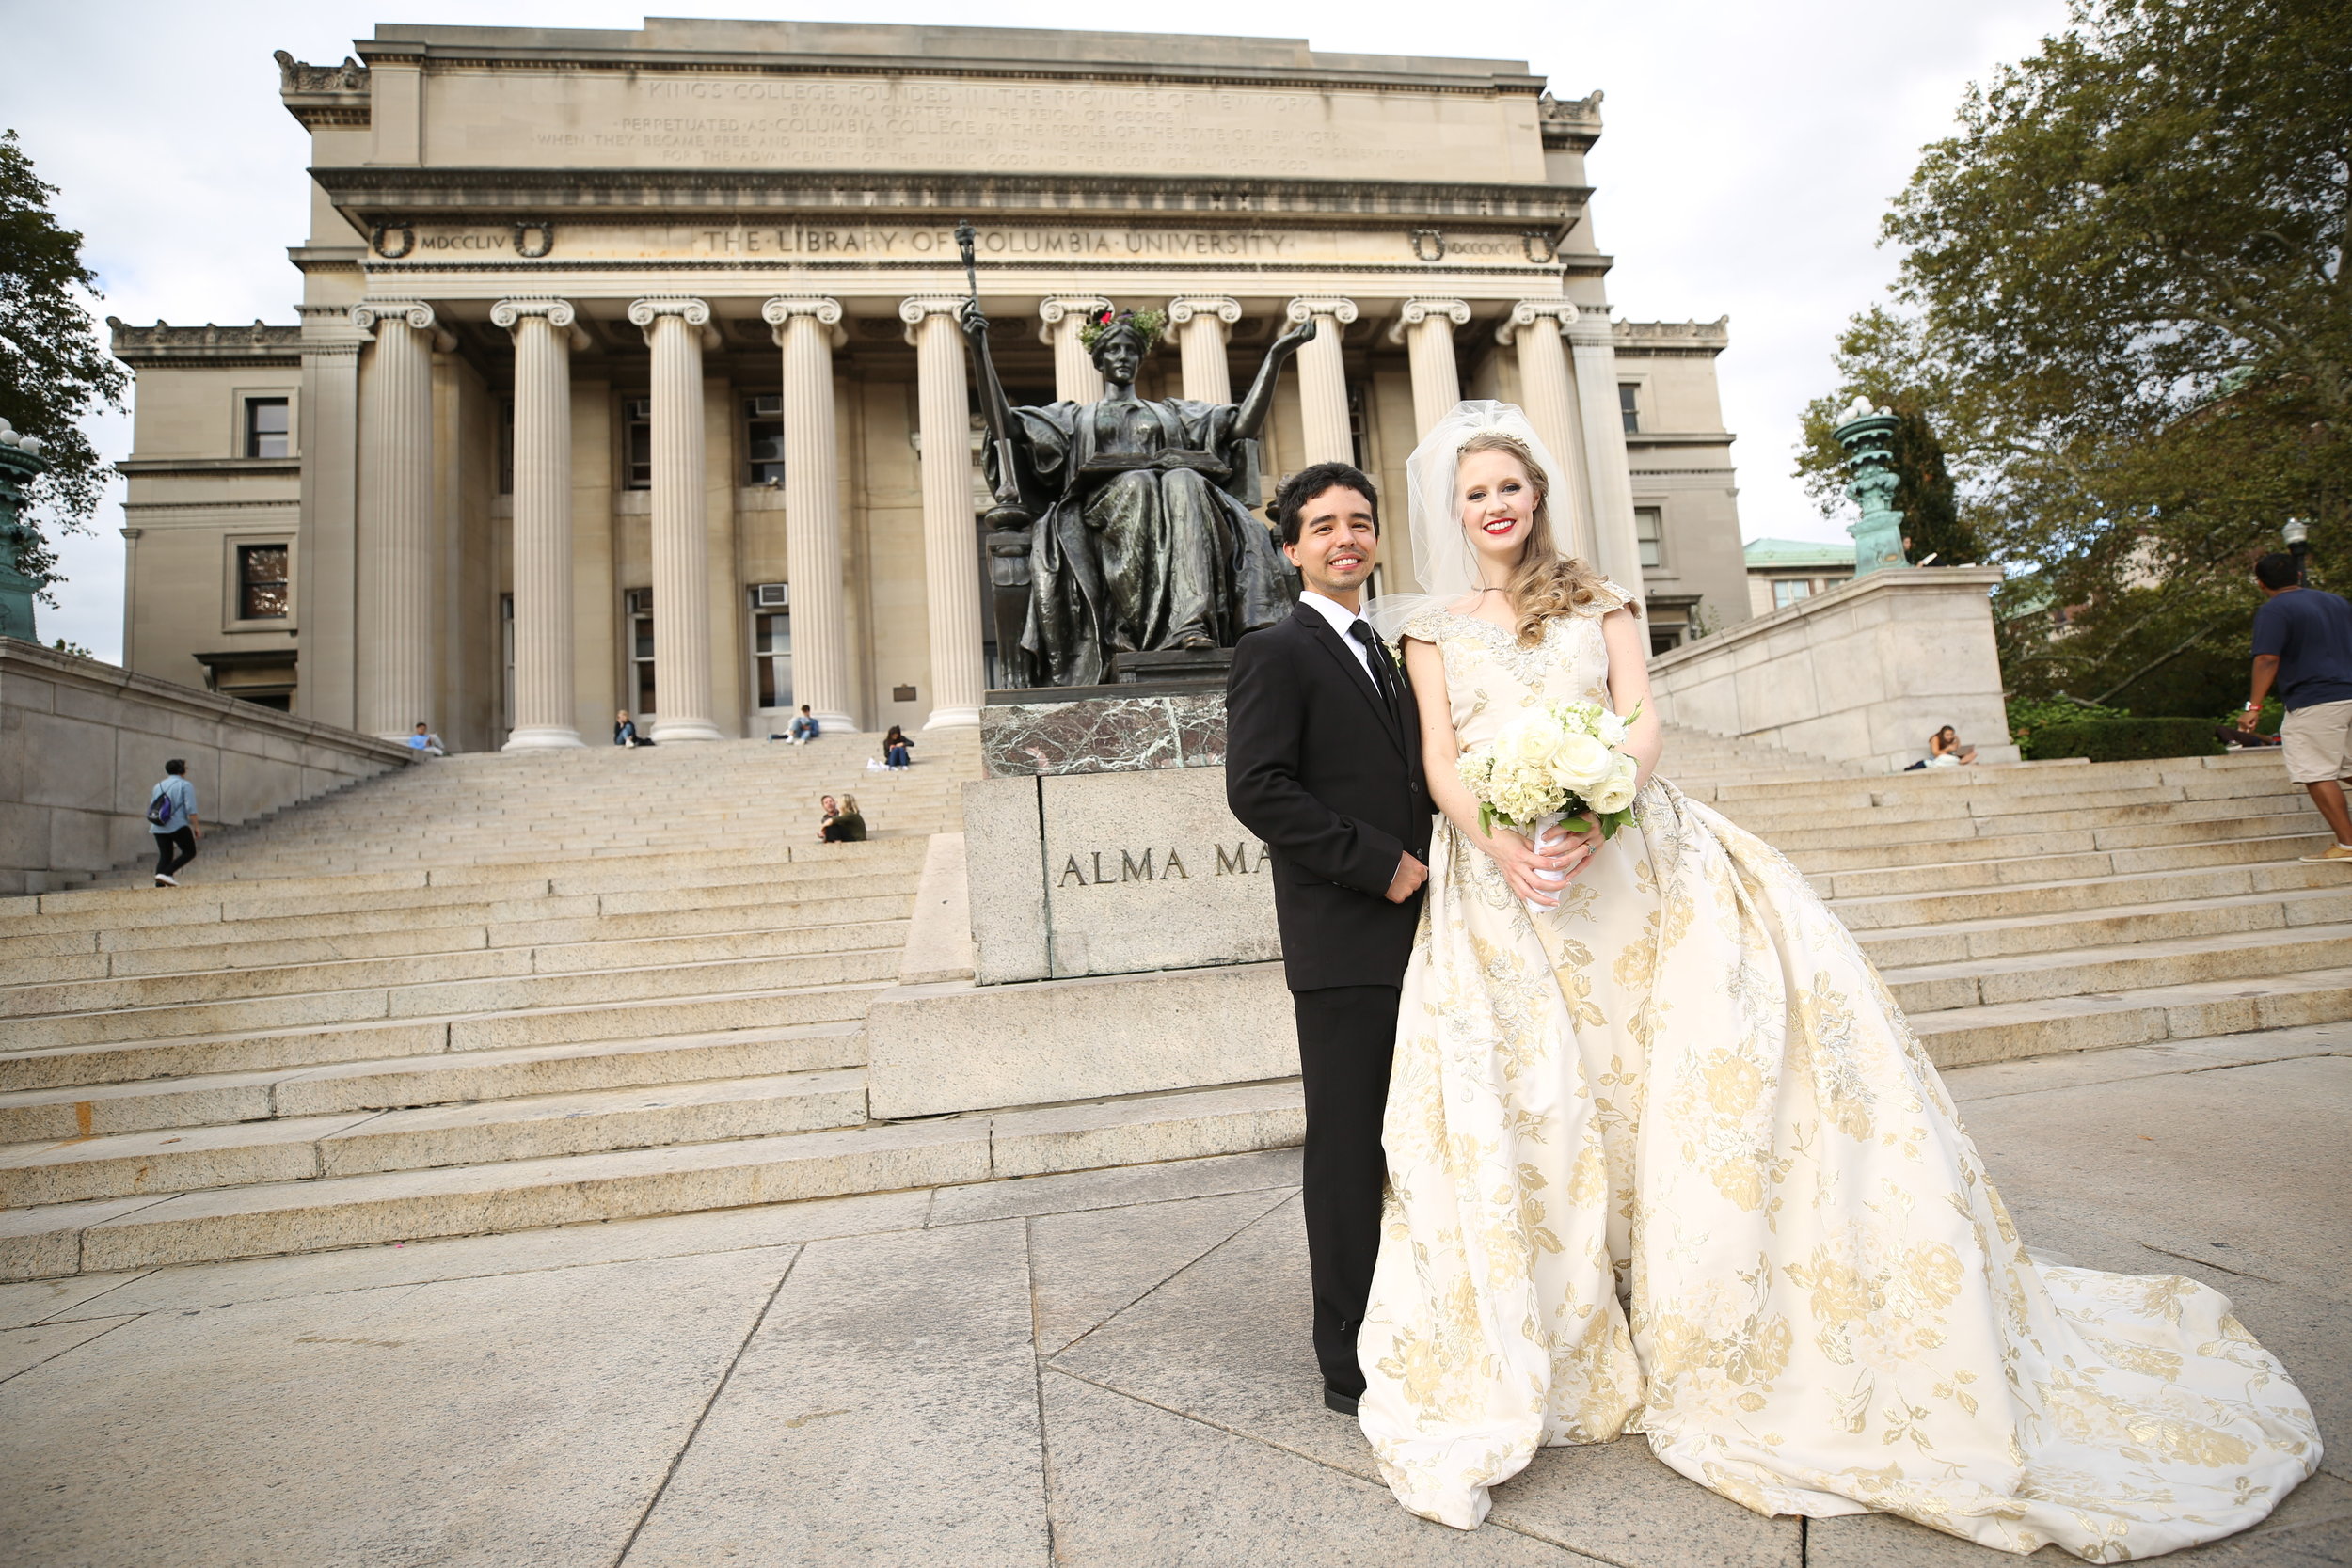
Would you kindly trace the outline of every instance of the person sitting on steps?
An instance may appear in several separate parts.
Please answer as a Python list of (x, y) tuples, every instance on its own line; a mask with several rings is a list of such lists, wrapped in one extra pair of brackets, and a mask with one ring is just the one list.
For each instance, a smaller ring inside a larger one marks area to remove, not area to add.
[(618, 747), (651, 747), (657, 743), (642, 736), (630, 714), (626, 710), (617, 710), (612, 743)]
[(905, 736), (900, 725), (892, 724), (884, 737), (884, 766), (892, 770), (902, 770), (911, 767), (911, 742)]
[(828, 812), (820, 834), (821, 841), (828, 843), (864, 842), (866, 838), (866, 828), (854, 795), (844, 793), (837, 810), (834, 808), (832, 797), (825, 798)]
[(798, 714), (790, 722), (787, 735), (780, 736), (771, 735), (771, 740), (781, 738), (791, 744), (803, 745), (820, 736), (820, 723), (813, 717), (809, 705), (803, 704)]
[(421, 721), (414, 725), (412, 733), (406, 742), (409, 748), (424, 755), (437, 757), (445, 756), (446, 752), (439, 736), (430, 733), (428, 722)]

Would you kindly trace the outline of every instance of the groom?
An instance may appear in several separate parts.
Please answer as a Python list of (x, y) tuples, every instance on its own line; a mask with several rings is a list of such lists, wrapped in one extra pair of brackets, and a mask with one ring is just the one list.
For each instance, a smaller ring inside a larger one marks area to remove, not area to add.
[(1328, 1408), (1353, 1416), (1365, 1384), (1355, 1351), (1377, 1255), (1385, 1166), (1380, 1136), (1400, 994), (1419, 915), (1434, 810), (1423, 779), (1417, 717), (1400, 667), (1360, 615), (1360, 596), (1378, 556), (1376, 498), (1370, 479), (1346, 464), (1318, 463), (1282, 485), (1275, 508), (1285, 556), (1300, 572), (1305, 589), (1291, 618), (1242, 638), (1229, 674), (1227, 789), (1232, 813), (1271, 849), (1277, 916), (1295, 1012), (1306, 1114), (1302, 1198), (1313, 1290), (1313, 1336)]

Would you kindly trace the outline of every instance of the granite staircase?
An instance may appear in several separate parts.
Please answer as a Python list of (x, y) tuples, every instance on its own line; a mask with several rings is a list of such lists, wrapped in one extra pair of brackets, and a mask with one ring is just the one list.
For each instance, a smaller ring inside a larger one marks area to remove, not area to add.
[[(1218, 1154), (1295, 1141), (1295, 1085), (1253, 1085), (886, 1124), (866, 1117), (865, 1012), (897, 975), (930, 833), (957, 829), (960, 784), (980, 771), (973, 736), (929, 735), (908, 774), (866, 773), (872, 737), (832, 737), (806, 751), (761, 743), (435, 760), (212, 840), (181, 890), (152, 890), (134, 872), (105, 887), (0, 902), (0, 1278), (26, 1278), (490, 1232)], [(1860, 776), (1784, 752), (1678, 732), (1666, 765), (1691, 793), (1784, 848), (1859, 935), (1940, 1061), (1953, 1064), (2352, 1017), (2352, 871), (2295, 859), (2325, 842), (2316, 816), (2270, 755)], [(876, 837), (864, 845), (814, 844), (816, 796), (856, 792)]]

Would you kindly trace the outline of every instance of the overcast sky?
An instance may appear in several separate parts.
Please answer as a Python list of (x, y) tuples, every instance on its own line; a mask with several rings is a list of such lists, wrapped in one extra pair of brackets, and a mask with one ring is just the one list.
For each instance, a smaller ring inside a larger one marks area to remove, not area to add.
[[(2064, 24), (2064, 0), (1901, 0), (1871, 6), (1808, 0), (1650, 0), (1650, 4), (1495, 0), (1470, 8), (1304, 0), (1200, 0), (1150, 12), (1152, 22), (1194, 32), (1302, 37), (1327, 51), (1526, 58), (1562, 98), (1603, 89), (1605, 134), (1590, 161), (1599, 245), (1618, 261), (1608, 289), (1621, 314), (1635, 319), (1731, 318), (1731, 349), (1718, 361), (1745, 536), (1844, 537), (1806, 501), (1791, 474), (1799, 410), (1825, 387), (1835, 335), (1892, 277), (1895, 256), (1875, 246), (1880, 219), (1926, 142), (1947, 132), (1964, 87)], [(291, 323), (300, 283), (283, 252), (305, 230), (306, 135), (278, 104), (273, 50), (335, 63), (381, 19), (621, 28), (637, 26), (644, 8), (579, 0), (442, 5), (85, 0), (81, 5), (11, 8), (6, 119), (57, 197), (61, 221), (81, 230), (107, 297), (99, 309), (138, 323)], [(92, 536), (65, 542), (61, 610), (41, 612), (40, 630), (119, 658), (122, 544), (119, 481)], [(1102, 10), (1013, 0), (816, 0), (792, 8), (738, 0), (676, 13), (1041, 27), (1085, 25)], [(97, 433), (104, 456), (128, 453), (128, 420), (106, 419)]]

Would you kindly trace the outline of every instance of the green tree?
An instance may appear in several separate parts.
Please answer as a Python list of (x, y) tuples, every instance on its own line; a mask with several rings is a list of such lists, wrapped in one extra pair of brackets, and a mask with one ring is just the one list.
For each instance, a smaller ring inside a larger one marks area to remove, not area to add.
[(79, 422), (101, 406), (120, 408), (126, 372), (103, 345), (82, 296), (98, 297), (95, 276), (81, 261), (82, 235), (58, 226), (48, 205), (56, 189), (39, 180), (13, 130), (0, 132), (0, 414), (20, 433), (40, 436), (50, 469), (29, 488), (27, 517), (44, 536), (23, 553), (25, 570), (39, 575), (55, 569), (50, 545), (58, 532), (86, 531), (101, 499), (105, 471)]
[(2067, 30), (1965, 97), (1958, 134), (1930, 146), (1884, 227), (1904, 256), (1892, 302), (1858, 315), (1837, 345), (1838, 388), (1811, 408), (1799, 469), (1822, 497), (1835, 479), (1834, 411), (1858, 392), (1922, 414), (1944, 447), (1963, 526), (2017, 574), (2003, 594), (2005, 675), (2023, 695), (2063, 691), (2141, 709), (2195, 701), (2244, 655), (2250, 557), (2273, 547), (2287, 515), (2311, 519), (2315, 565), (2324, 573), (2352, 546), (2352, 280), (2344, 257), (2352, 185), (2352, 14), (2342, 0), (2076, 0)]

